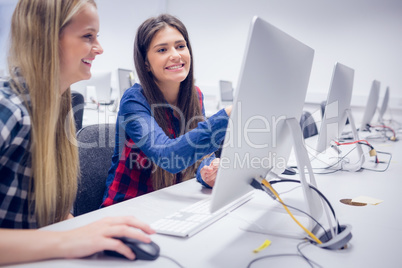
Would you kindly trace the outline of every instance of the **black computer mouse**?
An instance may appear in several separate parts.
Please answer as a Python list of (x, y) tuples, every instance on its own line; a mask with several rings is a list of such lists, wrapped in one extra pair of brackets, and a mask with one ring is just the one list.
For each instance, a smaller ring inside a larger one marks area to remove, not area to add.
[[(125, 244), (132, 250), (135, 255), (135, 260), (154, 260), (158, 258), (159, 256), (160, 250), (159, 246), (155, 243), (151, 241), (150, 243), (146, 243), (139, 240), (134, 239), (126, 237), (122, 237), (120, 238), (115, 238), (120, 240)], [(115, 251), (105, 250), (105, 254), (113, 256), (125, 258), (125, 256), (120, 254)]]

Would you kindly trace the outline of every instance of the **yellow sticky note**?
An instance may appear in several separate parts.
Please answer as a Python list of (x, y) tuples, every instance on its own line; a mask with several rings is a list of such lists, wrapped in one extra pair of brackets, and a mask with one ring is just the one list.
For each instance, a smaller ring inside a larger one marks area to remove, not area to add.
[(377, 205), (383, 202), (383, 200), (378, 199), (366, 196), (360, 196), (355, 198), (354, 199), (353, 197), (352, 202), (364, 203), (373, 205)]
[(269, 240), (265, 240), (262, 245), (252, 251), (255, 253), (257, 253), (269, 246), (271, 243), (271, 241)]

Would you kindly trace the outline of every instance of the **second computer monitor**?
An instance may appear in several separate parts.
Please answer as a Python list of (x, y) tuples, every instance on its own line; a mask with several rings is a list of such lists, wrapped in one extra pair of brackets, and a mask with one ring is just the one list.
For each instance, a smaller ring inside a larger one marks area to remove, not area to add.
[(379, 98), (380, 84), (380, 82), (376, 80), (375, 79), (372, 83), (372, 87), (371, 88), (366, 106), (364, 113), (363, 118), (361, 122), (360, 130), (367, 130), (375, 113), (376, 112)]
[(339, 139), (348, 118), (347, 111), (350, 110), (354, 78), (354, 70), (340, 63), (336, 63), (333, 72), (326, 103), (325, 110), (320, 129), (318, 138), (317, 149), (316, 147), (317, 152), (321, 152), (327, 149), (330, 145), (331, 141)]
[(119, 68), (118, 70), (119, 88), (120, 98), (122, 97), (125, 91), (133, 85), (133, 72), (132, 70)]
[(233, 101), (233, 86), (231, 81), (221, 80), (219, 81), (220, 87), (220, 92), (221, 102), (224, 103), (232, 103)]
[(384, 96), (383, 100), (382, 105), (379, 110), (378, 122), (383, 125), (384, 121), (383, 117), (388, 107), (389, 99), (390, 96), (389, 87), (387, 87)]
[(93, 71), (90, 80), (83, 80), (78, 82), (71, 85), (71, 90), (76, 91), (80, 93), (84, 96), (85, 102), (89, 103), (93, 102), (105, 104), (109, 104), (111, 101), (111, 71)]
[[(245, 53), (233, 105), (222, 151), (220, 166), (212, 193), (211, 211), (214, 211), (244, 195), (252, 190), (250, 183), (253, 178), (266, 177), (269, 172), (281, 174), (286, 167), (288, 158), (293, 144), (291, 132), (285, 120), (292, 119), (298, 124), (302, 113), (314, 55), (314, 50), (258, 17), (254, 17), (250, 29)], [(300, 141), (302, 140), (300, 129)]]

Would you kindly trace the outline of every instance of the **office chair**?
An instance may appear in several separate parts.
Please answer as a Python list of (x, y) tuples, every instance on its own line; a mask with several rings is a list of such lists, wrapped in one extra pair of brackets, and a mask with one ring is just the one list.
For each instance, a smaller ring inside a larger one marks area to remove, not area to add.
[(300, 121), (301, 131), (302, 129), (303, 136), (305, 139), (307, 138), (318, 134), (318, 130), (315, 122), (313, 117), (312, 117), (311, 113), (307, 111), (303, 111)]
[(115, 144), (115, 124), (98, 124), (94, 125), (86, 126), (77, 133), (77, 138), (79, 149), (79, 154), (81, 173), (78, 183), (78, 188), (76, 200), (74, 204), (73, 213), (76, 216), (93, 211), (99, 208), (102, 202), (106, 185), (105, 184), (110, 166)]
[(81, 93), (74, 91), (71, 92), (72, 102), (73, 114), (75, 122), (76, 129), (77, 133), (82, 127), (83, 118), (84, 108), (85, 103), (84, 102), (84, 97)]

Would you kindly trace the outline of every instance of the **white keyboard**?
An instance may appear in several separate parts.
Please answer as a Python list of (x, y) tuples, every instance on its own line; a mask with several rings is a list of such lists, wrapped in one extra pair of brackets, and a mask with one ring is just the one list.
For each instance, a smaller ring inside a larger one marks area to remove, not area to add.
[(209, 197), (186, 207), (151, 224), (151, 226), (157, 233), (182, 237), (189, 237), (197, 233), (219, 219), (223, 217), (252, 198), (252, 194), (248, 194), (217, 211), (212, 213), (210, 211), (211, 198)]

